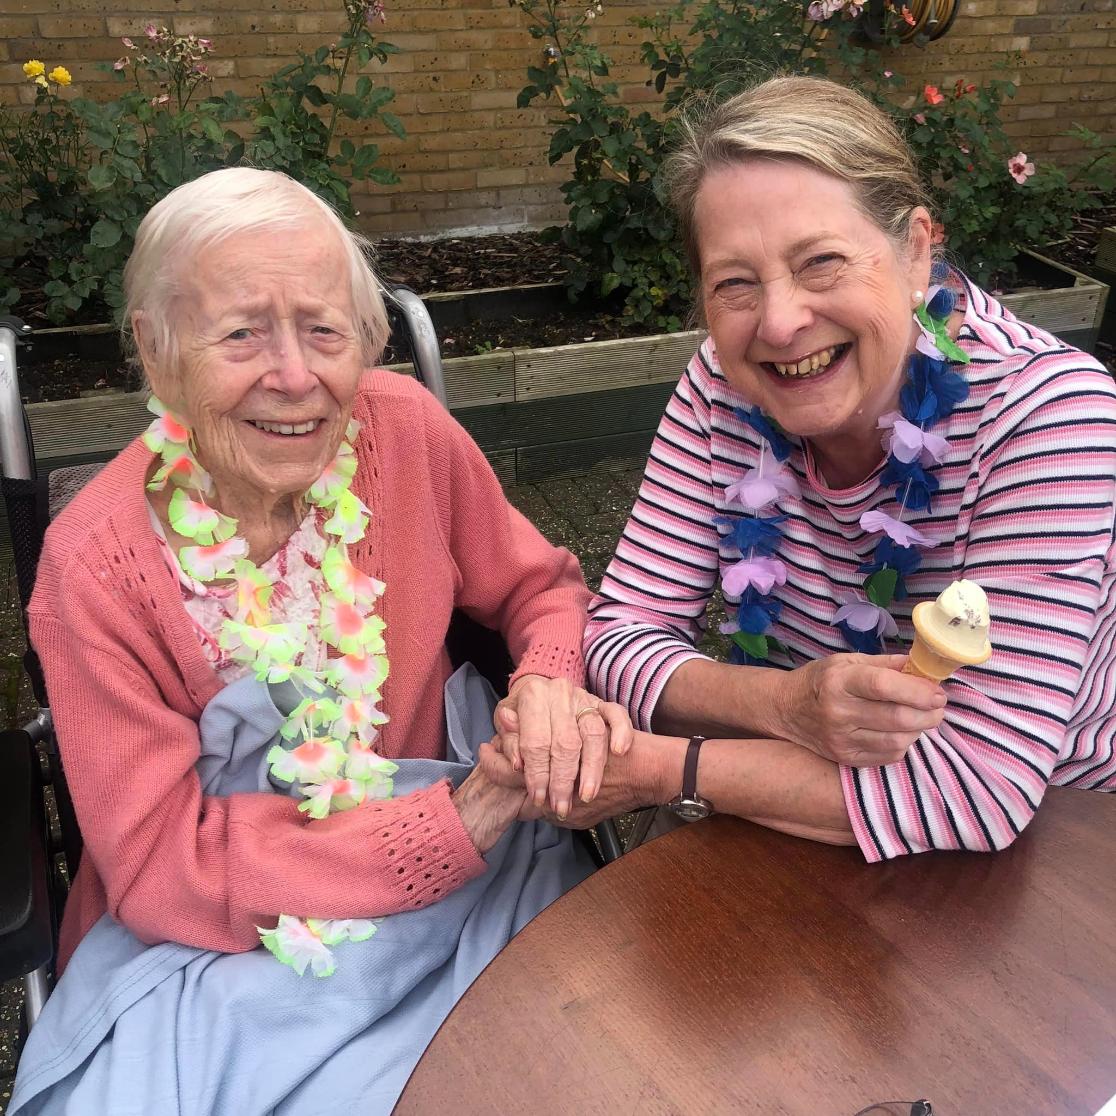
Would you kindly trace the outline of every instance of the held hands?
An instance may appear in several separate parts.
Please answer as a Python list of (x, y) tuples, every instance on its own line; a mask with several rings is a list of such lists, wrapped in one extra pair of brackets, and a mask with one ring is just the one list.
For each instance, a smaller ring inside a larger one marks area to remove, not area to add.
[(526, 800), (523, 787), (502, 786), (489, 778), (479, 765), (473, 769), (461, 785), (453, 792), (452, 801), (468, 834), (479, 854), (483, 855), (492, 848), (510, 825), (517, 820)]
[(936, 728), (944, 717), (947, 696), (938, 684), (925, 679), (900, 673), (907, 657), (902, 655), (835, 654), (812, 662), (789, 673), (781, 713), (781, 732), (784, 737), (834, 762), (856, 767), (886, 765), (900, 760), (922, 732)]
[[(591, 801), (575, 801), (565, 815), (559, 815), (551, 809), (535, 806), (530, 796), (525, 796), (518, 816), (521, 821), (543, 818), (555, 825), (572, 829), (585, 829), (615, 815), (664, 801), (675, 791), (665, 789), (680, 781), (680, 774), (671, 766), (668, 740), (636, 731), (632, 746), (619, 755), (610, 755), (597, 791)], [(523, 774), (513, 768), (511, 761), (502, 749), (503, 741), (499, 737), (480, 747), (478, 768), (490, 782), (510, 789), (519, 788), (522, 796)]]
[(590, 803), (600, 790), (610, 752), (615, 757), (622, 756), (630, 750), (634, 730), (625, 709), (615, 703), (604, 702), (566, 680), (527, 675), (518, 678), (507, 697), (497, 705), (494, 722), (500, 749), (512, 773), (523, 772), (515, 781), (526, 788), (527, 804), (541, 811), (547, 808), (562, 820), (570, 813), (576, 782), (579, 800)]

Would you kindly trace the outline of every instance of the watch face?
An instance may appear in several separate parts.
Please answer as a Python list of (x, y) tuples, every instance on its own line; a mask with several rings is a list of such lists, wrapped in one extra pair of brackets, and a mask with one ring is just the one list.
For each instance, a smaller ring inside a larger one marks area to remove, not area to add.
[(709, 816), (711, 811), (708, 805), (701, 801), (689, 800), (684, 800), (670, 804), (673, 811), (679, 816), (686, 820), (699, 820)]

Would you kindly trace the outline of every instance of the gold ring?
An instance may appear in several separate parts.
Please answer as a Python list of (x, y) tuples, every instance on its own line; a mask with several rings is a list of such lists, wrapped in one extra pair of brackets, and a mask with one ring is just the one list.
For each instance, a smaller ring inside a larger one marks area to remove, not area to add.
[(599, 714), (599, 707), (584, 707), (575, 713), (575, 722), (579, 723), (582, 717), (588, 714), (594, 713)]

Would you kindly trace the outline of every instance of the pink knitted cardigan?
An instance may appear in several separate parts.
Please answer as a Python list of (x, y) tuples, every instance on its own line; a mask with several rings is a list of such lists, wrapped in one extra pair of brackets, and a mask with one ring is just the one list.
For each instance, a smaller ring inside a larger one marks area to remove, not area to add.
[[(395, 800), (371, 803), (308, 825), (293, 798), (263, 793), (203, 798), (196, 772), (199, 714), (221, 686), (204, 655), (152, 530), (143, 488), (153, 455), (137, 439), (72, 501), (49, 530), (30, 611), (32, 639), (43, 663), (65, 769), (86, 846), (62, 924), (60, 964), (105, 910), (145, 942), (172, 941), (233, 953), (258, 944), (257, 926), (273, 925), (278, 913), (329, 918), (380, 916), (430, 904), (485, 869), (452, 804), (447, 782)], [(443, 640), (455, 606), (505, 633), (518, 672), (583, 680), (581, 642), (588, 596), (575, 557), (551, 546), (507, 501), (480, 450), (426, 390), (404, 377), (377, 370), (364, 376), (352, 412), (362, 425), (354, 490), (373, 513), (365, 539), (350, 550), (355, 564), (388, 584), (382, 604), (391, 669), (381, 704), (391, 719), (381, 732), (381, 752), (388, 757), (442, 757), (444, 746), (442, 686), (450, 671)]]

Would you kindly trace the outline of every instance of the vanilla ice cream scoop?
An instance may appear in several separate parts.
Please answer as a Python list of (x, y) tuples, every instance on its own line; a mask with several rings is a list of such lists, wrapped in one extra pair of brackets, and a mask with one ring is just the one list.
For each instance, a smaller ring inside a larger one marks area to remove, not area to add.
[(924, 601), (915, 606), (912, 616), (917, 638), (911, 649), (907, 671), (940, 681), (962, 665), (977, 665), (986, 661), (993, 652), (989, 637), (990, 617), (987, 599), (981, 587), (969, 580), (959, 580), (951, 583), (934, 602)]

